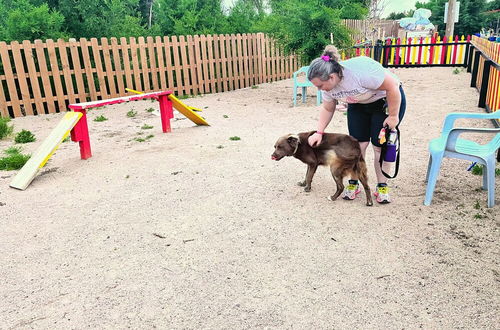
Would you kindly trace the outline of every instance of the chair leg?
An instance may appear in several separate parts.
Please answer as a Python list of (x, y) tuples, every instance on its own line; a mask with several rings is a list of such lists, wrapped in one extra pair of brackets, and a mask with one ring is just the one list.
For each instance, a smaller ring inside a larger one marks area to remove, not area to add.
[(302, 103), (305, 103), (306, 101), (306, 95), (307, 89), (306, 87), (302, 87)]
[(317, 95), (317, 106), (319, 106), (322, 102), (322, 94), (320, 90), (318, 90)]
[(488, 174), (487, 165), (484, 165), (483, 168), (483, 179), (482, 190), (488, 190)]
[(432, 163), (432, 157), (433, 156), (429, 155), (428, 166), (426, 174), (425, 183), (427, 183), (429, 178), (430, 171)]
[(294, 85), (293, 90), (293, 106), (296, 106), (297, 96), (297, 86)]
[(487, 182), (487, 195), (488, 193), (487, 206), (489, 208), (494, 207), (495, 203), (495, 170), (496, 160), (493, 154), (486, 162), (485, 171), (487, 174), (486, 180)]
[(442, 154), (438, 154), (440, 155), (431, 155), (430, 164), (428, 172), (428, 179), (425, 198), (424, 203), (424, 205), (429, 206), (431, 203), (433, 196), (434, 191), (442, 160)]

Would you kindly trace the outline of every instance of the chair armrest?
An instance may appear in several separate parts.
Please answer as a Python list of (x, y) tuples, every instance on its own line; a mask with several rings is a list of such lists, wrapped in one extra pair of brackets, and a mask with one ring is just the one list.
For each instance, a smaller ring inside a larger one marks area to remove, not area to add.
[(461, 113), (457, 112), (449, 113), (446, 117), (444, 123), (443, 129), (443, 133), (448, 133), (453, 127), (453, 125), (456, 119), (464, 118), (475, 119), (500, 119), (500, 110), (497, 110), (497, 111), (489, 113)]
[(445, 150), (456, 151), (456, 142), (458, 138), (459, 135), (463, 133), (488, 133), (492, 134), (493, 133), (500, 134), (500, 128), (454, 128), (450, 130), (447, 140)]

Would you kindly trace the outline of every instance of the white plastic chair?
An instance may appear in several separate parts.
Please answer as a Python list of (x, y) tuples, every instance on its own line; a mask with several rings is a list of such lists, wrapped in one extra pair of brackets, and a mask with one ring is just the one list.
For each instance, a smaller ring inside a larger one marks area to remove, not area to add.
[[(426, 179), (427, 185), (424, 205), (430, 205), (432, 200), (433, 194), (443, 157), (458, 158), (472, 161), (484, 165), (483, 174), (483, 190), (488, 190), (488, 207), (493, 207), (495, 203), (495, 176), (496, 154), (500, 146), (500, 128), (453, 128), (454, 121), (459, 118), (482, 119), (500, 119), (500, 109), (492, 113), (451, 113), (446, 116), (444, 123), (443, 130), (440, 137), (430, 141), (429, 146), (429, 151), (430, 155)], [(487, 143), (482, 145), (470, 140), (459, 138), (459, 135), (466, 132), (494, 134), (491, 140)]]
[[(293, 80), (294, 84), (293, 89), (293, 106), (296, 106), (297, 96), (297, 90), (300, 86), (302, 89), (302, 103), (305, 103), (306, 99), (307, 89), (307, 87), (312, 87), (317, 88), (307, 79), (307, 75), (309, 68), (309, 66), (303, 66), (297, 71), (293, 73)], [(317, 90), (317, 103), (318, 107), (321, 104), (322, 100), (322, 95), (320, 90)], [(305, 73), (305, 80), (304, 82), (301, 78), (299, 81), (298, 77), (300, 73)]]

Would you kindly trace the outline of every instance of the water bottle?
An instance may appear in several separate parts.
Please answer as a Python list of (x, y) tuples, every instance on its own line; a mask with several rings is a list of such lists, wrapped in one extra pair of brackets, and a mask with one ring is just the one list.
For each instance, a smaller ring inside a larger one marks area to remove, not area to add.
[(393, 129), (392, 129), (389, 135), (389, 137), (387, 141), (387, 149), (385, 154), (384, 161), (389, 162), (395, 162), (396, 160), (396, 153), (397, 153), (396, 149), (397, 131)]

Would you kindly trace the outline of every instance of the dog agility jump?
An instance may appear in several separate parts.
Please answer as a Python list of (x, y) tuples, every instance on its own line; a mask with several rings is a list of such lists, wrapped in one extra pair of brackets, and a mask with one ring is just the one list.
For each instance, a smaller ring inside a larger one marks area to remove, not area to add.
[(159, 102), (162, 127), (164, 133), (171, 132), (171, 128), (170, 121), (173, 117), (173, 107), (197, 125), (209, 126), (205, 119), (196, 113), (199, 109), (186, 105), (174, 96), (171, 91), (164, 91), (148, 93), (143, 93), (128, 89), (127, 91), (134, 92), (136, 95), (115, 98), (74, 104), (70, 104), (69, 107), (72, 111), (66, 113), (64, 117), (38, 148), (28, 162), (24, 165), (11, 182), (10, 187), (22, 190), (25, 190), (32, 181), (39, 170), (43, 167), (65, 138), (71, 133), (71, 140), (79, 143), (80, 153), (81, 159), (87, 159), (92, 156), (86, 111), (88, 109), (143, 99), (155, 99)]

